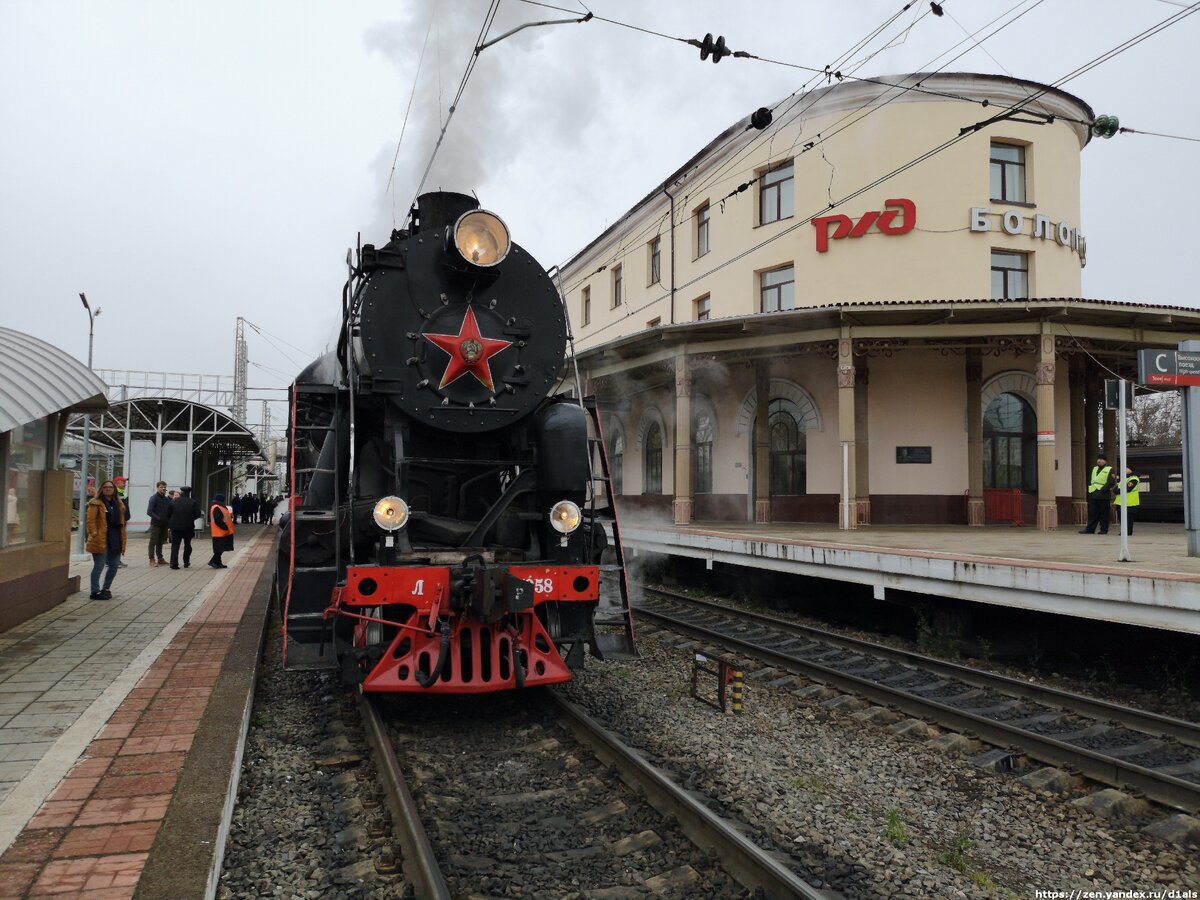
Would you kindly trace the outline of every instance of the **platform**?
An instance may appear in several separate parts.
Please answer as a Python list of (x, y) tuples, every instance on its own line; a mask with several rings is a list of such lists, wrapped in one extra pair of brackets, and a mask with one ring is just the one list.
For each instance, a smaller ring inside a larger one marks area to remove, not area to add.
[(72, 896), (102, 898), (142, 896), (201, 897), (219, 861), (252, 693), (270, 591), (268, 563), (276, 527), (239, 525), (235, 553), (225, 555), (226, 570), (208, 568), (211, 548), (208, 538), (197, 538), (190, 570), (147, 566), (145, 536), (131, 535), (124, 568), (113, 583), (111, 601), (90, 601), (87, 588), (91, 562), (72, 562), (71, 575), (81, 575), (84, 589), (53, 609), (0, 635), (0, 897)]
[(1106, 535), (1080, 535), (1075, 527), (1049, 532), (1005, 526), (974, 528), (958, 526), (868, 526), (845, 532), (832, 526), (783, 524), (697, 523), (684, 527), (647, 524), (622, 518), (622, 540), (627, 551), (657, 553), (815, 577), (872, 586), (876, 599), (884, 600), (891, 589), (1196, 634), (1200, 634), (1200, 558), (1187, 557), (1187, 538), (1181, 524), (1139, 523), (1129, 542), (1131, 562), (1117, 562), (1120, 539), (1115, 527)]

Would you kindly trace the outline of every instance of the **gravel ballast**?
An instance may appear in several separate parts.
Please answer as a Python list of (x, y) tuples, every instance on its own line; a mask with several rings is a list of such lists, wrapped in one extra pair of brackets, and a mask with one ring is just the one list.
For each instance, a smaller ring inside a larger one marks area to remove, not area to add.
[(1079, 792), (1065, 796), (1033, 792), (1010, 775), (998, 775), (837, 709), (822, 706), (818, 694), (808, 700), (748, 677), (744, 716), (725, 715), (689, 697), (694, 655), (692, 649), (672, 649), (684, 639), (665, 634), (640, 635), (641, 662), (590, 664), (565, 691), (640, 749), (657, 757), (683, 784), (717, 797), (726, 812), (776, 840), (792, 844), (808, 865), (848, 897), (1030, 897), (1035, 891), (1086, 888), (1108, 890), (1200, 888), (1195, 852), (1158, 840), (1138, 830), (1143, 823), (1101, 819), (1069, 805)]

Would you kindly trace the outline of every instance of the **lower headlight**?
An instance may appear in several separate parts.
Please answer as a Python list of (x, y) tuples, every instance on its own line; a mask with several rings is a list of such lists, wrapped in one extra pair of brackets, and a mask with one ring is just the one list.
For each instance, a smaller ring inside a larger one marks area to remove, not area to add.
[(406, 524), (409, 514), (409, 510), (405, 501), (396, 496), (387, 496), (378, 501), (373, 510), (373, 517), (376, 524), (382, 529), (389, 532), (398, 530)]
[(550, 523), (555, 530), (564, 535), (573, 533), (580, 526), (582, 518), (580, 508), (573, 502), (566, 499), (555, 504), (552, 508), (549, 515)]

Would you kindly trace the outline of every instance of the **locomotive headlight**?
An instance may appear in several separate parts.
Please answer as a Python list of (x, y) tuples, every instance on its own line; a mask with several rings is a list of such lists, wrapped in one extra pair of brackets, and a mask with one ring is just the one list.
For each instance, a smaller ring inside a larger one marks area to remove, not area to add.
[(580, 508), (573, 502), (566, 499), (555, 504), (550, 511), (549, 518), (551, 526), (561, 534), (568, 535), (574, 532), (579, 527), (582, 518)]
[(376, 524), (385, 531), (392, 532), (399, 530), (406, 524), (409, 514), (409, 510), (405, 501), (396, 496), (387, 496), (378, 501), (373, 510), (373, 517)]
[(483, 210), (473, 210), (460, 217), (454, 227), (453, 240), (455, 248), (465, 261), (475, 266), (486, 267), (495, 266), (504, 260), (511, 246), (508, 229), (502, 220), (494, 214)]

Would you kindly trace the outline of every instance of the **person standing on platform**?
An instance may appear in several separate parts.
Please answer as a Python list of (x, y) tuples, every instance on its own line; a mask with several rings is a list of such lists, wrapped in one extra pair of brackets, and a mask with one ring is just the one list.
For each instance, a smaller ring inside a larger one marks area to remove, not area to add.
[(1119, 513), (1125, 520), (1125, 529), (1128, 536), (1133, 534), (1137, 508), (1140, 504), (1140, 495), (1137, 489), (1141, 479), (1134, 474), (1132, 469), (1127, 467), (1125, 471), (1126, 495), (1127, 501), (1126, 505), (1122, 507), (1119, 487), (1114, 493), (1114, 503)]
[(234, 518), (232, 509), (224, 505), (225, 499), (224, 494), (216, 494), (209, 512), (213, 551), (213, 555), (208, 564), (212, 568), (220, 569), (228, 567), (221, 562), (221, 553), (233, 551)]
[(242, 524), (250, 524), (254, 523), (258, 505), (257, 495), (252, 494), (247, 494), (243, 499), (243, 515)]
[(235, 494), (230, 504), (232, 516), (235, 521), (239, 519), (241, 515), (244, 501), (240, 494), (235, 492)]
[[(101, 484), (98, 496), (88, 502), (86, 512), (86, 525), (87, 533), (86, 550), (93, 556), (93, 566), (90, 578), (90, 600), (107, 600), (112, 598), (111, 587), (120, 564), (120, 558), (126, 548), (125, 507), (119, 499), (114, 481), (106, 480)], [(107, 569), (102, 589), (100, 585), (100, 575)]]
[(1088, 486), (1088, 521), (1086, 527), (1078, 533), (1083, 534), (1095, 534), (1098, 526), (1100, 535), (1108, 533), (1111, 516), (1112, 494), (1112, 486), (1115, 480), (1114, 474), (1103, 453), (1096, 457), (1096, 463), (1091, 471)]
[(152, 495), (148, 503), (147, 514), (150, 518), (149, 543), (149, 563), (151, 567), (164, 565), (163, 546), (167, 538), (171, 508), (171, 502), (166, 494), (167, 486), (165, 481), (158, 481), (156, 487), (156, 493)]
[(179, 567), (179, 545), (183, 542), (183, 568), (189, 568), (192, 550), (191, 543), (195, 533), (195, 519), (201, 516), (202, 511), (197, 501), (191, 496), (192, 488), (186, 486), (181, 488), (178, 498), (173, 503), (170, 516), (171, 544), (170, 568), (176, 571)]
[[(123, 506), (126, 524), (131, 520), (131, 510), (127, 490), (127, 480), (125, 476), (118, 476), (113, 480), (116, 490), (117, 496)], [(125, 568), (127, 565), (122, 558), (119, 562), (119, 568)]]

